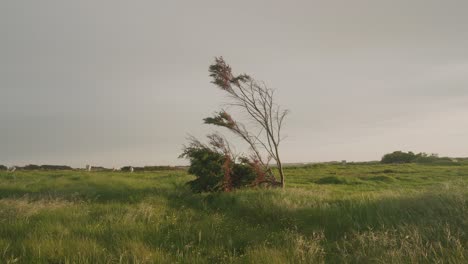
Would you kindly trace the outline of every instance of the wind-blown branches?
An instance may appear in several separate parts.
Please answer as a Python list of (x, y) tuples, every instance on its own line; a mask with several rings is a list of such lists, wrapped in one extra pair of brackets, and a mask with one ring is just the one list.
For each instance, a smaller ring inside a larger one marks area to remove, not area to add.
[(188, 157), (190, 152), (194, 150), (205, 149), (212, 151), (212, 152), (224, 155), (229, 155), (233, 160), (237, 159), (238, 155), (234, 151), (229, 143), (221, 134), (217, 133), (213, 133), (206, 136), (208, 139), (208, 144), (203, 143), (195, 137), (190, 135), (187, 139), (189, 142), (189, 144), (183, 146), (183, 152), (179, 156), (179, 158), (184, 158)]
[(262, 159), (256, 143), (258, 136), (251, 135), (243, 124), (233, 120), (230, 114), (229, 114), (223, 110), (215, 115), (214, 117), (209, 117), (204, 119), (205, 124), (210, 124), (227, 128), (234, 133), (246, 141), (249, 145), (252, 151), (254, 152), (258, 159)]

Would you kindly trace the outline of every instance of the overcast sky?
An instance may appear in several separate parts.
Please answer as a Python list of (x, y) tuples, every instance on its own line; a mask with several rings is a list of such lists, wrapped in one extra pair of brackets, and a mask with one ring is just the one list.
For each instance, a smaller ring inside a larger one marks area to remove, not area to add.
[(207, 69), (215, 56), (223, 56), (236, 72), (249, 74), (276, 89), (278, 102), (292, 111), (285, 125), (286, 140), (281, 145), (285, 162), (298, 162), (344, 160), (377, 160), (385, 153), (396, 150), (433, 152), (449, 156), (468, 156), (468, 1), (437, 0), (295, 1), (201, 1), (123, 1), (5, 0), (0, 3), (0, 164), (12, 165), (37, 164), (64, 164), (80, 167), (90, 164), (109, 166), (185, 164), (177, 157), (188, 133), (201, 137), (213, 129), (202, 124), (202, 119), (217, 110), (226, 99), (210, 82)]

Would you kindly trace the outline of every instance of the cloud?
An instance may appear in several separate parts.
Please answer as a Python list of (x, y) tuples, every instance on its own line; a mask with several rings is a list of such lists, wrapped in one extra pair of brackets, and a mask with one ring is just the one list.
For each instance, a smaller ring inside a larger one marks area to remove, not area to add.
[(462, 155), (459, 133), (464, 133), (466, 124), (459, 121), (466, 114), (468, 94), (468, 33), (465, 29), (468, 3), (460, 1), (368, 1), (293, 1), (239, 1), (235, 4), (216, 1), (201, 1), (181, 3), (174, 1), (84, 1), (74, 2), (52, 1), (10, 1), (0, 4), (0, 33), (3, 37), (0, 49), (0, 80), (1, 104), (0, 163), (62, 163), (81, 165), (92, 161), (103, 165), (116, 166), (131, 163), (138, 165), (183, 162), (176, 158), (187, 133), (201, 137), (212, 128), (202, 125), (201, 119), (211, 114), (226, 99), (210, 83), (207, 68), (214, 56), (223, 55), (237, 72), (251, 74), (277, 90), (278, 101), (293, 112), (285, 126), (289, 138), (284, 143), (284, 157), (289, 161), (301, 161), (339, 159), (358, 160), (379, 158), (383, 152), (402, 147), (418, 148), (447, 155)]

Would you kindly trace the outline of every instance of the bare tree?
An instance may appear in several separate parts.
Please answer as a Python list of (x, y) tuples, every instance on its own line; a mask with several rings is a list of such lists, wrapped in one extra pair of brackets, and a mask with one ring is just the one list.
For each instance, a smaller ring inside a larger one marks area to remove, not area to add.
[(218, 113), (214, 117), (204, 118), (205, 123), (225, 127), (248, 143), (252, 152), (251, 158), (253, 163), (259, 163), (269, 175), (273, 176), (268, 163), (272, 160), (276, 163), (280, 178), (280, 183), (283, 189), (285, 186), (285, 178), (281, 161), (279, 147), (282, 140), (281, 131), (284, 120), (288, 113), (288, 110), (282, 110), (280, 106), (275, 103), (274, 98), (274, 90), (268, 87), (262, 82), (257, 81), (245, 74), (234, 76), (229, 65), (221, 57), (217, 57), (214, 64), (209, 67), (210, 76), (213, 78), (213, 83), (226, 92), (232, 101), (226, 105), (238, 107), (248, 118), (248, 123), (255, 125), (248, 127), (242, 123), (233, 119), (231, 115), (224, 110)]

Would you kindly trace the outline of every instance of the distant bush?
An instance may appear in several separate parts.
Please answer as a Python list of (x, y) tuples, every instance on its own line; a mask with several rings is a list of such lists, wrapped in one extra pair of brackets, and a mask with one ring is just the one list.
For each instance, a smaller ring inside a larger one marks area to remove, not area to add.
[(124, 166), (123, 168), (122, 166), (120, 170), (124, 172), (129, 172), (131, 170), (132, 166)]
[(40, 169), (47, 170), (72, 170), (72, 167), (63, 165), (42, 165), (41, 164)]
[[(172, 170), (176, 170), (180, 169), (179, 167), (169, 166), (145, 166), (143, 167), (133, 167), (133, 168), (135, 172), (154, 171), (163, 171)], [(131, 167), (133, 166), (125, 166), (120, 169), (120, 170), (125, 172), (129, 172)], [(94, 167), (93, 168), (94, 170)]]
[(404, 153), (406, 152), (399, 151), (395, 151), (395, 152), (387, 154), (384, 155), (381, 161), (381, 163), (389, 164), (394, 163), (409, 163), (413, 162), (416, 158), (417, 156), (412, 152)]
[(6, 166), (2, 165), (0, 165), (0, 171), (3, 171), (8, 169)]
[(28, 165), (27, 165), (23, 167), (17, 169), (24, 170), (37, 170), (41, 169), (41, 166), (32, 164)]

